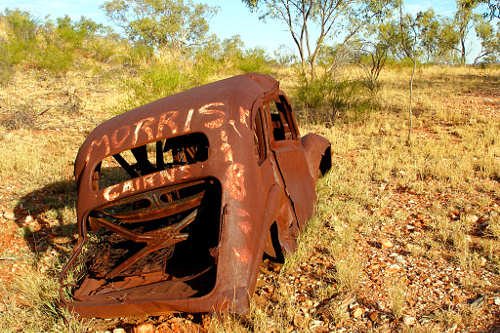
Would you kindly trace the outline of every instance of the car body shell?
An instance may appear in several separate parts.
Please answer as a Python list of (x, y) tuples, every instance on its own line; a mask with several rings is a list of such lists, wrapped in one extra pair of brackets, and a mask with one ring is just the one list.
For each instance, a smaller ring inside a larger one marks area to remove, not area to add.
[[(228, 311), (242, 313), (248, 310), (263, 254), (278, 258), (294, 251), (297, 245), (297, 236), (312, 215), (316, 198), (315, 185), (319, 174), (324, 174), (331, 166), (330, 143), (315, 133), (301, 137), (288, 99), (280, 89), (277, 81), (269, 75), (246, 74), (191, 89), (156, 101), (119, 115), (99, 125), (88, 137), (79, 150), (75, 165), (78, 194), (77, 211), (79, 239), (69, 260), (60, 275), (62, 303), (83, 317), (120, 317), (143, 314), (154, 315), (167, 312), (199, 312)], [(120, 163), (108, 169), (110, 176), (125, 168), (128, 177), (100, 185), (107, 160), (112, 158)], [(131, 151), (135, 159), (133, 163), (119, 156)]]

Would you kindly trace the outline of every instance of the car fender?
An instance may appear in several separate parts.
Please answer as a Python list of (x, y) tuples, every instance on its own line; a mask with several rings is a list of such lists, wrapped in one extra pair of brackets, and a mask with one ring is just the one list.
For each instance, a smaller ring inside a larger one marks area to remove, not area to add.
[(319, 174), (324, 175), (330, 170), (331, 166), (331, 145), (329, 141), (319, 135), (314, 133), (310, 133), (300, 139), (303, 147), (304, 147), (307, 161), (310, 173), (316, 183)]

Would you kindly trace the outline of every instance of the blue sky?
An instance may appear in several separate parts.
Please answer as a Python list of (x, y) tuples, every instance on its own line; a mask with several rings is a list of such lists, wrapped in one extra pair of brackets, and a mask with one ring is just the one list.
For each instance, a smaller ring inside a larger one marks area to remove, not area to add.
[[(293, 47), (289, 33), (285, 25), (275, 21), (262, 22), (258, 18), (258, 14), (250, 12), (244, 4), (239, 0), (196, 0), (210, 5), (220, 7), (219, 12), (211, 21), (211, 29), (221, 40), (239, 34), (247, 47), (261, 46), (271, 53), (282, 44)], [(83, 15), (99, 23), (111, 25), (99, 7), (105, 0), (2, 0), (0, 9), (3, 13), (5, 8), (18, 8), (30, 12), (36, 17), (43, 18), (47, 15), (54, 19), (68, 14), (72, 19), (77, 20)], [(416, 12), (433, 7), (438, 14), (451, 16), (455, 9), (455, 0), (427, 1), (410, 0), (405, 2), (405, 7), (408, 12)]]

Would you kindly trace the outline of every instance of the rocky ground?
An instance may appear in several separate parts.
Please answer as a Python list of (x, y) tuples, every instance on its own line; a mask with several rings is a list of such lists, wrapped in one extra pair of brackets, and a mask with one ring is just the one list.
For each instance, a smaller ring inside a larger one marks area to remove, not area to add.
[[(300, 252), (289, 265), (264, 260), (261, 266), (251, 312), (247, 316), (203, 314), (171, 314), (158, 317), (84, 321), (77, 331), (120, 332), (217, 332), (221, 331), (292, 332), (500, 332), (500, 264), (498, 260), (499, 241), (493, 229), (500, 227), (500, 180), (486, 176), (469, 183), (450, 183), (438, 177), (410, 177), (405, 170), (392, 170), (387, 178), (367, 180), (360, 192), (371, 200), (366, 203), (345, 191), (321, 188), (318, 205), (330, 204), (337, 209), (319, 209), (314, 231), (308, 230)], [(2, 176), (0, 199), (0, 274), (4, 295), (0, 300), (0, 317), (5, 316), (14, 304), (19, 308), (33, 306), (26, 296), (8, 288), (24, 278), (26, 270), (34, 270), (47, 281), (56, 279), (60, 262), (64, 261), (76, 240), (74, 221), (69, 221), (64, 209), (74, 209), (75, 195), (71, 175), (72, 164), (64, 165), (67, 179), (54, 186), (43, 186), (21, 197), (23, 182)], [(464, 93), (459, 103), (444, 94), (439, 101), (443, 104), (481, 114), (492, 122), (496, 122), (500, 114), (500, 93), (496, 87), (481, 93), (475, 90)], [(414, 135), (438, 140), (444, 132), (457, 144), (463, 143), (461, 132), (447, 122), (429, 117), (420, 120)], [(334, 173), (341, 166), (355, 169), (364, 163), (363, 149), (358, 148), (342, 153), (333, 150)], [(54, 127), (29, 131), (17, 130), (2, 134), (0, 142), (21, 142), (25, 136), (33, 137), (55, 134), (58, 130)], [(76, 136), (81, 141), (85, 134), (69, 125), (67, 136)], [(358, 206), (352, 211), (343, 213), (342, 208), (354, 202)], [(377, 135), (383, 138), (389, 135), (382, 128)], [(341, 127), (339, 131), (347, 131), (348, 126)], [(70, 148), (76, 151), (78, 143)]]

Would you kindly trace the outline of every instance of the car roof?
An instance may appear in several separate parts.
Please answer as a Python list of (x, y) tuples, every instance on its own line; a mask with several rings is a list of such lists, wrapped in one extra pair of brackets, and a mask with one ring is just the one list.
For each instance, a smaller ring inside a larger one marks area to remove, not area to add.
[(240, 75), (187, 90), (158, 100), (123, 113), (102, 123), (91, 132), (79, 150), (75, 163), (75, 176), (77, 180), (87, 165), (94, 166), (105, 158), (129, 149), (166, 138), (188, 133), (199, 132), (205, 133), (209, 139), (212, 134), (220, 137), (220, 130), (231, 126), (236, 131), (244, 131), (250, 127), (245, 117), (251, 119), (249, 114), (256, 99), (268, 92), (278, 90), (278, 81), (269, 75), (261, 74)]

